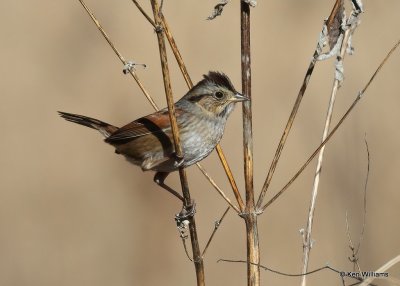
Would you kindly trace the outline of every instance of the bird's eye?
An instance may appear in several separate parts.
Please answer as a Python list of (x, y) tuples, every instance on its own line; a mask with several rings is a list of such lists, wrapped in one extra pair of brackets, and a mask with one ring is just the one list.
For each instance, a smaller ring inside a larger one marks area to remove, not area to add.
[(224, 94), (220, 91), (218, 91), (215, 93), (215, 97), (218, 99), (222, 99), (224, 96)]

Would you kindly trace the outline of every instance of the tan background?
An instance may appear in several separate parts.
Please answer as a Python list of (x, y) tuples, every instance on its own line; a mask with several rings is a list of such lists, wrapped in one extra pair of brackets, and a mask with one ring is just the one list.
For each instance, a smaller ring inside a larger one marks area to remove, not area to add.
[[(193, 266), (185, 256), (173, 219), (181, 205), (152, 183), (152, 173), (144, 173), (113, 153), (113, 149), (102, 142), (101, 136), (89, 129), (67, 123), (57, 116), (56, 111), (60, 110), (88, 115), (119, 125), (153, 111), (131, 78), (123, 75), (120, 63), (77, 1), (7, 1), (0, 1), (1, 50), (0, 57), (0, 127), (2, 132), (0, 147), (0, 285), (34, 286), (61, 285), (195, 285)], [(352, 233), (356, 241), (361, 228), (363, 191), (366, 169), (365, 132), (368, 139), (371, 155), (371, 168), (368, 196), (367, 228), (360, 253), (360, 264), (363, 270), (374, 270), (400, 252), (399, 209), (400, 162), (399, 95), (400, 54), (396, 53), (372, 85), (366, 96), (328, 146), (320, 188), (313, 237), (316, 241), (311, 256), (310, 270), (328, 264), (339, 269), (350, 271), (353, 267), (347, 258), (350, 254), (345, 229), (345, 211), (349, 212)], [(252, 9), (252, 39), (255, 175), (255, 188), (259, 190), (310, 60), (323, 19), (329, 15), (333, 0), (261, 1), (256, 9)], [(212, 22), (205, 21), (216, 1), (195, 1), (165, 1), (164, 10), (194, 82), (209, 70), (224, 70), (240, 90), (239, 4), (235, 0), (227, 6), (223, 16)], [(259, 218), (262, 264), (284, 272), (296, 273), (300, 271), (302, 247), (299, 229), (305, 227), (315, 161), (286, 194)], [(339, 94), (334, 117), (336, 121), (368, 79), (386, 53), (398, 38), (400, 25), (398, 0), (365, 1), (365, 13), (353, 41), (357, 53), (345, 61), (346, 81)], [(145, 70), (139, 68), (138, 75), (159, 104), (165, 106), (155, 33), (130, 1), (92, 1), (87, 1), (125, 58), (148, 64)], [(269, 197), (287, 181), (318, 144), (332, 81), (332, 60), (318, 65), (269, 192)], [(231, 212), (221, 227), (205, 259), (207, 285), (245, 285), (246, 265), (215, 263), (220, 258), (244, 259), (245, 255), (244, 223)], [(197, 219), (201, 245), (204, 246), (214, 222), (225, 208), (225, 204), (196, 168), (189, 168), (189, 177), (193, 196), (197, 202)], [(241, 111), (237, 108), (229, 123), (222, 143), (240, 187), (242, 188)], [(216, 155), (212, 154), (203, 163), (222, 187), (231, 195)], [(263, 285), (298, 285), (299, 280), (262, 271)], [(324, 272), (309, 277), (310, 285), (341, 285), (335, 273)], [(174, 92), (177, 98), (188, 90), (174, 62), (170, 56)], [(168, 181), (178, 188), (179, 182), (175, 173)], [(399, 278), (400, 265), (389, 272)]]

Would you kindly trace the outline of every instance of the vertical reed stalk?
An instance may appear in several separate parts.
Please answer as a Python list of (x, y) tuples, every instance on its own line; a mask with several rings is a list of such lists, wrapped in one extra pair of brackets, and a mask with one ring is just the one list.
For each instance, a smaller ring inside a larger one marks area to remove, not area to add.
[[(163, 29), (162, 28), (162, 20), (160, 16), (159, 6), (157, 0), (151, 0), (154, 17), (154, 23), (155, 21), (159, 47), (161, 64), (163, 75), (164, 84), (172, 130), (176, 155), (179, 159), (183, 157), (182, 149), (180, 143), (179, 132), (175, 115), (175, 111), (169, 72), (165, 42)], [(205, 284), (204, 266), (199, 245), (195, 221), (194, 216), (189, 219), (189, 228), (193, 254), (193, 260), (195, 267), (198, 286), (204, 286)], [(186, 173), (185, 168), (179, 168), (179, 172), (184, 200), (184, 208), (188, 208), (193, 207), (190, 195)]]
[[(247, 101), (243, 103), (243, 135), (244, 157), (244, 168), (245, 182), (246, 200), (245, 211), (243, 215), (246, 226), (247, 250), (247, 281), (249, 286), (256, 286), (260, 285), (260, 268), (258, 265), (260, 262), (257, 217), (255, 206), (253, 180), (253, 147), (252, 124), (252, 116), (251, 101)], [(242, 82), (242, 93), (251, 99), (251, 69), (250, 46), (250, 5), (244, 1), (241, 1), (241, 9), (240, 13), (241, 17), (241, 60)]]

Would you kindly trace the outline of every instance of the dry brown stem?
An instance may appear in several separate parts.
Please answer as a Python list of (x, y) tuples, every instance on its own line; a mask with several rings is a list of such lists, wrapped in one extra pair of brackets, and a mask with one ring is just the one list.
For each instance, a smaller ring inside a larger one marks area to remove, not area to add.
[(359, 262), (359, 258), (358, 254), (363, 240), (366, 227), (367, 204), (367, 188), (369, 179), (370, 165), (370, 154), (367, 140), (365, 137), (365, 142), (367, 154), (367, 170), (365, 182), (364, 186), (363, 213), (363, 219), (362, 228), (358, 242), (356, 247), (353, 242), (352, 235), (351, 236), (350, 226), (348, 218), (348, 213), (346, 210), (346, 231), (348, 238), (349, 243), (349, 247), (352, 253), (348, 258), (353, 264), (353, 271), (355, 271), (356, 267), (362, 278), (362, 273), (361, 268)]
[(138, 9), (142, 14), (155, 29), (156, 27), (156, 25), (152, 18), (148, 15), (138, 2), (139, 1), (133, 0), (132, 1), (136, 6)]
[[(311, 61), (307, 70), (301, 87), (293, 107), (287, 123), (279, 143), (272, 162), (270, 166), (269, 170), (257, 202), (257, 209), (259, 209), (263, 203), (265, 195), (268, 189), (275, 171), (281, 154), (294, 121), (308, 85), (310, 79), (318, 59), (322, 52), (322, 50), (325, 45), (325, 33), (324, 26), (321, 32), (320, 38), (317, 44)], [(333, 17), (339, 12), (339, 4), (340, 0), (337, 0), (333, 8), (329, 18), (327, 20), (326, 25), (330, 27), (334, 26), (336, 18), (337, 17)], [(330, 37), (330, 44), (332, 45), (337, 38)]]
[[(79, 1), (85, 10), (91, 18), (110, 46), (123, 64), (124, 66), (128, 63), (121, 54), (115, 46), (105, 31), (102, 27), (97, 19), (93, 13), (88, 7), (83, 0), (79, 0)], [(133, 69), (129, 69), (129, 72), (134, 79), (145, 96), (154, 109), (158, 110), (159, 109), (157, 105), (153, 99), (146, 90), (136, 74)]]
[[(245, 212), (242, 215), (245, 221), (246, 227), (247, 249), (247, 284), (250, 286), (256, 286), (260, 285), (260, 269), (258, 265), (260, 261), (259, 242), (258, 235), (257, 214), (255, 206), (253, 179), (253, 146), (252, 123), (252, 114), (251, 101), (247, 101), (242, 103), (243, 117), (243, 125), (244, 169), (246, 200)], [(241, 62), (242, 84), (242, 93), (251, 99), (251, 68), (250, 33), (250, 5), (244, 1), (241, 1), (241, 7), (240, 11), (241, 19)]]
[(214, 187), (221, 196), (229, 205), (231, 207), (238, 213), (240, 213), (240, 211), (236, 205), (231, 201), (219, 187), (206, 171), (202, 165), (198, 163), (197, 165), (199, 169), (209, 181)]
[(163, 14), (161, 16), (164, 31), (167, 38), (176, 60), (183, 76), (187, 85), (189, 89), (193, 87), (193, 83), (190, 77), (185, 64), (184, 63), (183, 59), (177, 45), (173, 36), (170, 28)]
[[(175, 153), (178, 158), (183, 158), (183, 154), (180, 142), (179, 131), (175, 115), (175, 109), (170, 79), (164, 35), (163, 30), (157, 28), (157, 35), (159, 47), (161, 64), (163, 76), (165, 90), (169, 113), (175, 148)], [(202, 260), (197, 234), (197, 232), (194, 215), (189, 218), (189, 228), (192, 247), (193, 257), (196, 273), (197, 281), (197, 285), (201, 286), (205, 285), (205, 279), (203, 259)], [(184, 208), (188, 209), (189, 208), (194, 207), (191, 198), (185, 169), (180, 166), (179, 172), (184, 200)], [(161, 27), (162, 23), (158, 4), (157, 0), (151, 0), (151, 4), (153, 9), (154, 19), (156, 26)]]
[(230, 167), (225, 156), (221, 146), (219, 143), (216, 147), (216, 150), (219, 157), (221, 163), (224, 169), (226, 175), (229, 181), (234, 194), (239, 206), (240, 210), (240, 212), (243, 212), (245, 207), (242, 197), (238, 189), (238, 187), (234, 178)]
[(257, 202), (257, 209), (260, 209), (261, 205), (263, 204), (264, 198), (268, 189), (275, 171), (281, 154), (294, 121), (306, 90), (312, 74), (316, 65), (318, 56), (320, 55), (323, 46), (321, 42), (318, 42), (311, 61), (305, 75), (303, 82), (298, 94), (285, 128), (275, 153), (274, 157), (272, 161), (266, 178)]
[(230, 207), (227, 207), (227, 208), (224, 212), (220, 219), (216, 221), (215, 222), (213, 231), (209, 238), (209, 239), (202, 253), (202, 255), (203, 259), (205, 255), (211, 242), (225, 217), (229, 211), (230, 209)]
[(400, 39), (392, 48), (388, 53), (369, 80), (362, 90), (358, 93), (355, 99), (351, 105), (323, 142), (321, 143), (313, 153), (307, 160), (300, 168), (296, 173), (280, 191), (263, 206), (261, 210), (263, 211), (282, 195), (297, 178), (305, 169), (313, 159), (314, 159), (321, 149), (331, 138), (349, 115), (357, 104), (360, 101), (372, 82), (390, 57), (400, 44)]

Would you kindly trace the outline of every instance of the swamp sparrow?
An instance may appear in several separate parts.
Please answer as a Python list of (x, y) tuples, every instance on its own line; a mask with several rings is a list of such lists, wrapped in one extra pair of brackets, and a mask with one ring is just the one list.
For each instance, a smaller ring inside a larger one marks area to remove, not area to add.
[(237, 102), (248, 100), (248, 98), (237, 92), (230, 80), (225, 74), (217, 72), (209, 72), (204, 78), (186, 93), (180, 100), (175, 103), (175, 110), (183, 154), (183, 158), (178, 158), (175, 154), (168, 109), (166, 108), (138, 119), (120, 128), (114, 126), (99, 120), (80, 115), (60, 112), (61, 117), (69, 121), (98, 130), (105, 137), (105, 141), (116, 148), (116, 153), (125, 156), (127, 160), (141, 167), (143, 171), (152, 170), (157, 172), (154, 178), (156, 183), (183, 201), (182, 196), (164, 183), (164, 181), (170, 172), (176, 171), (180, 167), (187, 167), (196, 163), (208, 156), (219, 142), (223, 135), (227, 119)]

